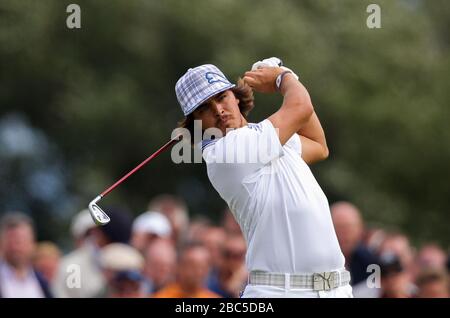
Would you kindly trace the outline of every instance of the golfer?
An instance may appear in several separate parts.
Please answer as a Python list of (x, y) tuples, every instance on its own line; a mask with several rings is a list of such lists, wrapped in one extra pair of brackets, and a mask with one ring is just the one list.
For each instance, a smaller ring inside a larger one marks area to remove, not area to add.
[[(249, 273), (248, 283), (241, 297), (352, 297), (349, 272), (344, 269), (345, 260), (338, 243), (330, 214), (329, 205), (326, 197), (313, 175), (308, 165), (327, 158), (328, 154), (324, 133), (306, 89), (291, 70), (285, 67), (279, 67), (279, 58), (269, 58), (258, 63), (233, 85), (216, 66), (208, 64), (189, 69), (178, 81), (175, 88), (177, 97), (186, 118), (179, 125), (193, 131), (196, 120), (201, 121), (202, 131), (215, 130), (210, 138), (201, 142), (203, 159), (206, 163), (208, 176), (213, 186), (228, 205), (241, 228), (247, 243), (246, 263)], [(282, 105), (274, 108), (273, 114), (259, 123), (248, 123), (247, 117), (254, 104), (253, 91), (269, 94), (282, 94), (283, 100)]]

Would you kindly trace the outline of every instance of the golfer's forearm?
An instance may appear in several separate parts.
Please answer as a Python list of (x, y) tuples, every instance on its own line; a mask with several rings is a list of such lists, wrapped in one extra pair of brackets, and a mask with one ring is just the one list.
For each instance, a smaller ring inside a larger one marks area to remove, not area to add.
[(297, 132), (300, 136), (302, 144), (302, 157), (305, 162), (309, 164), (324, 160), (328, 157), (329, 153), (326, 141), (325, 134), (321, 125), (318, 116), (314, 112), (307, 122)]
[[(321, 125), (318, 116), (313, 110), (309, 115), (302, 118), (299, 124), (298, 129), (296, 132), (303, 137), (301, 138), (302, 144), (302, 157), (306, 163), (310, 164), (327, 158), (329, 154), (324, 131)], [(284, 88), (282, 85), (282, 93), (285, 98), (283, 104), (290, 105), (299, 109), (303, 107), (313, 109), (312, 103), (309, 94), (304, 86), (299, 81), (293, 80), (289, 80)]]
[(280, 110), (283, 109), (290, 117), (296, 121), (299, 129), (309, 120), (314, 111), (309, 94), (306, 89), (295, 77), (288, 73), (284, 78), (280, 88), (281, 89), (281, 93), (284, 97), (282, 106), (281, 106)]
[(322, 146), (324, 153), (328, 154), (328, 149), (326, 141), (325, 134), (318, 117), (316, 113), (314, 112), (307, 122), (301, 127), (297, 133), (300, 135), (305, 137), (317, 143)]
[(304, 161), (308, 164), (312, 164), (326, 159), (329, 155), (327, 147), (324, 147), (319, 143), (306, 137), (300, 135), (302, 151), (301, 156)]
[(283, 102), (279, 110), (268, 118), (272, 123), (274, 127), (278, 129), (279, 140), (283, 146), (309, 119), (314, 112), (313, 106), (312, 106), (309, 95), (305, 87), (291, 74), (286, 74), (282, 81), (280, 89), (281, 93), (284, 97)]

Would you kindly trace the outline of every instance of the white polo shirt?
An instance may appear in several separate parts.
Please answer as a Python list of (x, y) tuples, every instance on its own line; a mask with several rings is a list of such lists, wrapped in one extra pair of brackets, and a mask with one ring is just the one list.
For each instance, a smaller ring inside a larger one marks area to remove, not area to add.
[(301, 157), (301, 141), (298, 134), (293, 135), (283, 147), (280, 142), (276, 130), (268, 119), (256, 124), (252, 124), (229, 132), (222, 138), (203, 142), (203, 157), (207, 165), (207, 174), (213, 186), (227, 203), (239, 224), (247, 242), (246, 264), (249, 271), (256, 270), (283, 273), (310, 273), (337, 270), (343, 268), (345, 261), (337, 239), (331, 218), (328, 201), (308, 166)]
[(25, 277), (17, 277), (17, 276), (12, 267), (10, 267), (6, 262), (0, 262), (0, 289), (2, 297), (7, 298), (43, 298), (44, 294), (36, 276), (31, 268), (28, 271)]

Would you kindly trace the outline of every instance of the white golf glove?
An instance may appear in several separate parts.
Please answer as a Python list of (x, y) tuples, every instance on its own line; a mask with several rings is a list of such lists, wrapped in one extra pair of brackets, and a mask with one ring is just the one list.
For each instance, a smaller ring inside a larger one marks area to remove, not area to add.
[(290, 69), (284, 66), (283, 67), (283, 63), (280, 58), (275, 57), (271, 57), (258, 62), (254, 63), (251, 70), (255, 70), (259, 68), (266, 67), (280, 67), (285, 70), (289, 71), (296, 77), (297, 81), (299, 77)]

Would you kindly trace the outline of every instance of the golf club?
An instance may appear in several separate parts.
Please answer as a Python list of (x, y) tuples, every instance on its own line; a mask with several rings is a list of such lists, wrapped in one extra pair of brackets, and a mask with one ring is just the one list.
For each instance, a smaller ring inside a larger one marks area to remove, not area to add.
[(110, 222), (110, 217), (98, 206), (98, 202), (132, 175), (140, 169), (150, 161), (164, 151), (177, 142), (181, 140), (182, 134), (179, 134), (164, 145), (146, 159), (116, 182), (104, 191), (93, 200), (90, 202), (88, 207), (92, 218), (97, 225), (105, 225)]

